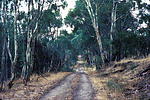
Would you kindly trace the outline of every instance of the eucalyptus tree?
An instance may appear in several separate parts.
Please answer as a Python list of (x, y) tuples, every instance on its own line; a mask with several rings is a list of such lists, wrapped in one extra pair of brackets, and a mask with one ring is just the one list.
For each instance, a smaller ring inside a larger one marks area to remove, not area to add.
[(1, 14), (2, 12), (2, 19), (3, 23), (2, 26), (3, 24), (2, 36), (4, 37), (3, 42), (2, 52), (1, 65), (1, 74), (0, 72), (1, 77), (0, 82), (1, 82), (1, 86), (0, 90), (4, 89), (3, 88), (3, 83), (4, 79), (5, 75), (4, 77), (5, 71), (4, 69), (5, 65), (5, 58), (6, 44), (6, 37), (5, 33), (6, 35), (6, 30), (5, 26), (6, 22), (6, 8), (5, 4), (6, 6), (6, 1), (4, 0), (2, 2), (2, 9), (1, 7), (2, 11)]
[[(46, 46), (48, 49), (49, 47), (50, 53), (51, 51), (50, 57), (52, 58), (49, 58), (50, 62), (50, 64), (48, 61), (49, 65), (48, 63), (48, 69), (50, 69), (54, 71), (55, 70), (59, 70), (61, 65), (63, 61), (62, 59), (63, 53), (61, 52), (63, 52), (65, 48), (61, 48), (63, 47), (59, 44), (59, 40), (58, 40), (60, 33), (59, 34), (59, 29), (62, 25), (62, 20), (60, 12), (60, 8), (63, 8), (67, 6), (65, 2), (67, 1), (62, 1), (62, 3), (52, 2), (49, 6), (47, 10), (46, 8), (43, 12), (43, 15), (41, 19), (41, 26), (40, 24), (41, 30), (40, 28), (41, 36), (43, 37), (39, 37), (40, 41), (47, 45)], [(46, 65), (44, 68), (45, 70), (47, 67)], [(49, 59), (45, 59), (46, 62)]]
[[(2, 56), (1, 61), (1, 69), (5, 71), (6, 68), (7, 72), (11, 71), (11, 78), (10, 75), (5, 75), (4, 71), (1, 72), (1, 77), (2, 81), (6, 76), (10, 76), (10, 80), (8, 84), (9, 88), (11, 88), (14, 80), (17, 75), (22, 75), (24, 84), (26, 85), (27, 79), (30, 79), (30, 75), (31, 75), (34, 69), (35, 64), (34, 60), (35, 58), (35, 54), (34, 52), (36, 47), (35, 46), (37, 42), (36, 43), (37, 38), (41, 38), (43, 36), (39, 34), (42, 33), (44, 29), (43, 28), (41, 24), (42, 23), (41, 19), (43, 19), (43, 14), (42, 16), (44, 9), (46, 13), (47, 8), (48, 9), (53, 9), (55, 13), (53, 17), (55, 20), (52, 25), (57, 29), (61, 27), (62, 21), (62, 20), (59, 13), (61, 7), (64, 8), (66, 7), (67, 3), (63, 0), (61, 2), (57, 0), (23, 0), (26, 2), (24, 2), (28, 8), (28, 13), (23, 12), (25, 11), (20, 11), (21, 4), (22, 0), (2, 0), (4, 1), (0, 1), (2, 5), (1, 6), (1, 27), (3, 34), (1, 34), (4, 41), (0, 41), (1, 48), (3, 48), (1, 51)], [(48, 17), (49, 15), (44, 16), (44, 17)], [(9, 69), (7, 70), (7, 66), (7, 64)], [(24, 50), (23, 51), (23, 52), (20, 51)], [(50, 22), (51, 23), (52, 19)], [(22, 73), (21, 71), (22, 68)]]
[(91, 19), (92, 24), (94, 28), (96, 34), (96, 38), (98, 42), (101, 56), (103, 63), (104, 65), (105, 63), (106, 55), (104, 54), (102, 42), (101, 38), (102, 38), (99, 31), (98, 18), (98, 9), (102, 6), (103, 2), (103, 0), (95, 0), (97, 1), (93, 0), (95, 1), (91, 0), (82, 0), (82, 1), (84, 4), (88, 12)]
[[(141, 47), (139, 47), (139, 50), (141, 53), (142, 54), (146, 57), (148, 54), (149, 56), (150, 50), (150, 12), (149, 14), (150, 10), (150, 4), (149, 2), (145, 2), (141, 0), (142, 1), (138, 0), (135, 0), (138, 6), (138, 8), (139, 12), (137, 16), (138, 16), (139, 19), (138, 22), (139, 23), (141, 27), (140, 28), (138, 32), (138, 35), (139, 33), (141, 37), (139, 38), (141, 38), (141, 42), (140, 43)], [(140, 24), (145, 24), (145, 25), (143, 28), (142, 26), (144, 26)]]
[[(68, 15), (66, 16), (65, 21), (66, 25), (68, 25), (74, 28), (73, 31), (74, 36), (72, 40), (73, 45), (78, 45), (75, 48), (79, 55), (80, 54), (84, 55), (84, 56), (89, 63), (91, 62), (87, 59), (91, 59), (92, 62), (92, 57), (94, 57), (96, 53), (98, 56), (100, 53), (98, 49), (98, 43), (96, 41), (96, 35), (92, 33), (95, 33), (94, 28), (93, 28), (91, 20), (86, 8), (85, 7), (81, 1), (76, 1), (76, 5), (74, 9), (69, 11)], [(94, 56), (89, 56), (92, 55)], [(101, 60), (100, 62), (102, 63)]]
[(58, 45), (57, 49), (58, 47), (57, 51), (61, 60), (61, 68), (59, 68), (63, 71), (69, 71), (71, 66), (74, 64), (75, 64), (76, 58), (74, 57), (77, 57), (76, 52), (76, 50), (74, 46), (76, 45), (72, 44), (72, 41), (71, 41), (73, 37), (73, 34), (70, 33), (69, 35), (68, 32), (64, 30), (62, 30), (61, 32), (60, 30), (60, 35), (57, 40), (58, 41), (56, 41)]
[[(124, 48), (124, 45), (126, 45), (126, 41), (121, 41), (126, 37), (121, 37), (119, 42), (117, 44), (116, 39), (119, 39), (119, 36), (124, 34), (125, 32), (130, 38), (130, 33), (133, 33), (134, 29), (135, 31), (137, 27), (136, 22), (137, 21), (132, 14), (131, 10), (134, 8), (134, 3), (132, 2), (120, 1), (116, 1), (108, 0), (97, 3), (94, 3), (98, 1), (88, 2), (91, 0), (86, 1), (82, 1), (82, 2), (77, 0), (75, 8), (69, 12), (65, 22), (69, 25), (74, 27), (74, 31), (72, 32), (76, 32), (78, 30), (82, 30), (84, 34), (85, 33), (88, 34), (90, 37), (95, 38), (95, 37), (97, 38), (98, 37), (93, 34), (90, 33), (95, 33), (95, 30), (93, 26), (89, 12), (86, 7), (87, 3), (89, 6), (87, 7), (90, 7), (90, 4), (93, 8), (94, 16), (98, 15), (97, 16), (97, 21), (94, 22), (98, 22), (98, 31), (100, 32), (102, 44), (103, 46), (103, 51), (106, 51), (108, 54), (110, 51), (112, 58), (111, 56), (111, 61), (113, 57), (114, 58), (113, 61), (115, 58), (119, 59), (124, 57), (124, 50), (126, 50), (128, 52), (127, 48)], [(93, 17), (93, 20), (96, 20), (96, 18)], [(87, 8), (91, 10), (91, 14), (92, 12), (91, 8)], [(105, 56), (110, 56), (106, 54), (105, 54)], [(131, 29), (132, 31), (130, 32), (129, 30)], [(129, 45), (126, 46), (129, 48)], [(84, 6), (85, 5), (84, 7), (83, 5), (84, 2)], [(130, 49), (132, 47), (131, 45)], [(97, 10), (97, 15), (96, 13)], [(117, 45), (120, 44), (119, 46)], [(120, 55), (121, 57), (118, 56)]]
[[(60, 1), (63, 3), (61, 3), (56, 0), (34, 0), (36, 1), (29, 0), (28, 3), (28, 29), (27, 33), (28, 33), (27, 37), (27, 41), (26, 58), (26, 64), (24, 66), (22, 71), (23, 75), (23, 81), (25, 84), (26, 85), (28, 79), (30, 79), (30, 74), (31, 76), (34, 66), (34, 61), (35, 57), (34, 55), (36, 54), (34, 54), (36, 42), (35, 42), (37, 38), (41, 38), (43, 34), (39, 34), (41, 33), (49, 27), (50, 30), (52, 28), (48, 26), (52, 23), (50, 22), (53, 21), (53, 22), (54, 27), (58, 29), (60, 27), (59, 25), (61, 24), (61, 20), (58, 20), (57, 21), (58, 16), (60, 16), (58, 12), (60, 11), (60, 7), (65, 7), (65, 2), (64, 0)], [(47, 12), (51, 11), (52, 13), (52, 9), (55, 13), (56, 12), (52, 18), (56, 20), (54, 21), (50, 19), (48, 19), (51, 15), (46, 14), (46, 12)], [(35, 2), (35, 4), (37, 4), (37, 10), (35, 10), (36, 8), (34, 8), (34, 3)], [(46, 24), (43, 24), (43, 19), (46, 19)], [(29, 8), (31, 8), (30, 5), (32, 5), (32, 10)], [(48, 7), (43, 7), (46, 5)], [(44, 27), (42, 26), (47, 25)], [(48, 31), (45, 32), (49, 33)]]
[(117, 5), (117, 1), (115, 0), (113, 0), (113, 5), (111, 15), (111, 22), (110, 35), (110, 62), (112, 60), (113, 48), (112, 49), (113, 45), (112, 47), (113, 37), (114, 32), (115, 34), (116, 22), (116, 15)]
[[(18, 34), (17, 29), (17, 24), (18, 16), (17, 18), (18, 14), (17, 16), (18, 1), (16, 0), (4, 0), (0, 2), (2, 2), (2, 9), (4, 10), (0, 10), (3, 12), (1, 12), (2, 16), (3, 30), (4, 34), (3, 32), (3, 37), (5, 41), (5, 45), (2, 46), (5, 46), (5, 49), (2, 49), (6, 51), (3, 51), (3, 53), (4, 54), (6, 58), (5, 61), (1, 61), (1, 64), (4, 64), (5, 62), (5, 66), (6, 72), (4, 71), (2, 72), (5, 72), (6, 76), (5, 76), (7, 79), (8, 75), (8, 69), (6, 68), (10, 68), (10, 67), (7, 66), (10, 64), (6, 62), (9, 62), (10, 61), (11, 70), (11, 78), (8, 84), (9, 88), (10, 86), (11, 88), (12, 82), (14, 79), (16, 66), (17, 62), (18, 52), (18, 42), (17, 44), (18, 38), (17, 39)], [(10, 45), (10, 40), (12, 44), (13, 43), (14, 44)], [(7, 59), (8, 57), (7, 57), (9, 54), (9, 60)], [(15, 50), (14, 51), (14, 52), (11, 51)], [(13, 38), (13, 42), (12, 40)], [(11, 49), (10, 47), (11, 45)], [(11, 34), (12, 33), (14, 34)]]
[[(20, 2), (16, 0), (13, 0), (13, 6), (14, 14), (13, 12), (14, 16), (14, 24), (13, 28), (14, 36), (14, 54), (11, 54), (11, 51), (9, 47), (9, 40), (8, 41), (7, 46), (7, 48), (9, 56), (11, 63), (11, 77), (9, 82), (8, 83), (9, 88), (11, 88), (13, 84), (13, 82), (15, 78), (15, 74), (17, 67), (16, 69), (17, 64), (18, 54), (18, 30), (17, 32), (18, 29), (17, 24), (17, 20), (19, 20), (19, 15), (17, 13), (17, 9), (19, 12), (18, 6), (20, 5), (18, 3)], [(14, 57), (12, 60), (12, 55), (14, 55)], [(8, 33), (8, 40), (9, 39), (9, 34)]]
[[(3, 61), (2, 60), (6, 59), (4, 57), (4, 55), (7, 56), (7, 52), (5, 55), (5, 52), (8, 51), (9, 56), (11, 63), (11, 76), (12, 76), (10, 81), (8, 85), (11, 86), (12, 84), (12, 80), (14, 80), (14, 76), (15, 72), (14, 70), (16, 66), (17, 62), (17, 54), (18, 56), (17, 52), (18, 48), (17, 39), (17, 13), (16, 15), (17, 9), (17, 2), (16, 0), (12, 1), (14, 6), (13, 5), (14, 9), (13, 7), (14, 11), (14, 24), (13, 29), (14, 35), (13, 33), (14, 39), (14, 57), (12, 60), (12, 54), (10, 53), (9, 44), (9, 42), (8, 44), (10, 37), (9, 39), (9, 34), (7, 34), (7, 32), (11, 32), (5, 27), (8, 25), (7, 19), (8, 17), (7, 15), (9, 14), (6, 14), (8, 9), (10, 10), (12, 8), (8, 8), (8, 2), (9, 4), (11, 0), (9, 1), (2, 0), (4, 1), (2, 1), (3, 7), (3, 12), (1, 12), (3, 16), (2, 18), (3, 24), (4, 29), (3, 30), (4, 34), (3, 32), (5, 39), (4, 38), (4, 43), (2, 56), (1, 64), (3, 69), (5, 61), (7, 64), (7, 60)], [(8, 41), (5, 40), (8, 39)], [(7, 50), (6, 49), (7, 46)], [(3, 72), (4, 74), (4, 71)], [(4, 78), (4, 75), (3, 76)]]
[[(34, 54), (35, 40), (39, 31), (38, 31), (40, 27), (39, 26), (41, 18), (44, 5), (45, 1), (46, 0), (38, 0), (36, 1), (38, 5), (37, 14), (37, 19), (33, 18), (33, 16), (34, 6), (33, 1), (29, 0), (28, 3), (28, 21), (27, 36), (27, 42), (26, 55), (26, 59), (25, 63), (26, 62), (24, 66), (23, 67), (22, 73), (23, 77), (23, 83), (26, 85), (28, 79), (30, 79), (30, 75), (31, 75), (33, 69), (34, 57), (33, 58)], [(30, 6), (32, 3), (32, 13), (31, 12)], [(31, 13), (32, 15), (32, 19), (29, 18), (31, 18), (30, 15), (31, 17)], [(30, 46), (32, 45), (33, 47)], [(32, 53), (31, 51), (32, 48)], [(35, 22), (35, 26), (34, 24)]]
[[(0, 10), (1, 8), (0, 15), (1, 15), (0, 19), (1, 27), (0, 25), (1, 33), (1, 39), (0, 44), (2, 49), (1, 50), (3, 51), (0, 51), (2, 55), (0, 56), (3, 58), (0, 58), (1, 60), (1, 68), (0, 66), (1, 70), (0, 74), (1, 76), (1, 80), (0, 78), (1, 84), (1, 91), (3, 88), (3, 81), (6, 80), (7, 82), (8, 78), (8, 62), (7, 64), (8, 60), (7, 62), (8, 58), (8, 51), (7, 53), (8, 49), (7, 51), (8, 48), (6, 47), (10, 46), (8, 44), (9, 36), (8, 32), (9, 32), (8, 28), (10, 24), (11, 26), (12, 22), (10, 21), (14, 21), (11, 19), (9, 19), (8, 9), (9, 9), (8, 5), (11, 0), (9, 1), (4, 0), (0, 1)], [(8, 24), (9, 21), (10, 23)], [(11, 60), (11, 57), (10, 58)]]

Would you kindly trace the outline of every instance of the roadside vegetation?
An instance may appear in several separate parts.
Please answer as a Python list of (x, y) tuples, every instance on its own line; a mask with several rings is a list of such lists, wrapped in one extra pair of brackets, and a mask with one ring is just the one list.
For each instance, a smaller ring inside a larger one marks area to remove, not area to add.
[(70, 72), (59, 72), (57, 73), (46, 73), (39, 76), (37, 75), (33, 75), (31, 76), (31, 80), (26, 87), (25, 85), (24, 87), (24, 84), (22, 84), (22, 80), (20, 78), (15, 80), (14, 83), (14, 84), (11, 90), (10, 89), (6, 89), (0, 93), (0, 99), (8, 100), (12, 99), (10, 100), (18, 100), (22, 99), (27, 100), (31, 99), (33, 100), (37, 100), (41, 97), (51, 88), (52, 88), (61, 81), (67, 76), (72, 73)]
[(98, 100), (105, 99), (110, 99), (125, 100), (129, 100), (127, 99), (134, 100), (146, 100), (150, 98), (149, 92), (150, 86), (150, 81), (149, 83), (150, 77), (149, 79), (150, 65), (150, 56), (146, 58), (134, 59), (124, 59), (120, 61), (111, 63), (107, 66), (101, 68), (101, 70), (97, 71), (93, 68), (88, 68), (86, 72), (89, 75), (94, 87), (97, 92), (97, 96)]

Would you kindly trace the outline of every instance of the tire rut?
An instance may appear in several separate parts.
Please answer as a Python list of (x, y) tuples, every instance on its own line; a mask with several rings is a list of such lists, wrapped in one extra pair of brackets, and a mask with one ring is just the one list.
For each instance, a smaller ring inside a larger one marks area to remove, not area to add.
[(68, 76), (62, 81), (54, 88), (47, 93), (45, 93), (47, 94), (43, 96), (40, 100), (64, 100), (65, 98), (65, 96), (68, 92), (71, 87), (71, 84), (69, 83), (72, 83), (73, 79), (78, 75), (74, 73)]
[(82, 72), (76, 72), (78, 73), (74, 73), (68, 76), (56, 86), (52, 89), (48, 91), (49, 92), (45, 94), (40, 100), (96, 100), (93, 98), (94, 88), (93, 90), (92, 85), (88, 77), (89, 76)]
[(78, 83), (77, 84), (76, 91), (74, 91), (73, 96), (74, 97), (73, 100), (94, 100), (93, 95), (94, 89), (93, 91), (92, 85), (88, 77), (85, 73), (82, 73), (80, 77), (80, 79)]

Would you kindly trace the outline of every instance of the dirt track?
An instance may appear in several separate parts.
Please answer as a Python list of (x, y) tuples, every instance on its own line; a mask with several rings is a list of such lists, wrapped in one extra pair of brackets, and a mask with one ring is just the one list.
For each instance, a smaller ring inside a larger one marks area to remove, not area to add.
[(89, 79), (88, 79), (87, 75), (83, 73), (84, 74), (81, 74), (79, 82), (77, 84), (77, 89), (74, 93), (74, 97), (73, 100), (93, 100), (93, 91), (92, 84), (91, 84)]
[(46, 93), (45, 94), (40, 100), (93, 100), (93, 90), (92, 85), (87, 75), (81, 71), (80, 72), (76, 72), (68, 76), (52, 89), (51, 89)]

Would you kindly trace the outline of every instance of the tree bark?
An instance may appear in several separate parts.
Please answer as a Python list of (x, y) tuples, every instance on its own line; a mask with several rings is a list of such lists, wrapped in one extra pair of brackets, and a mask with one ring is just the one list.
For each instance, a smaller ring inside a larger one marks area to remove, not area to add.
[(12, 87), (15, 76), (15, 68), (16, 70), (15, 66), (16, 68), (18, 54), (17, 53), (18, 47), (17, 34), (17, 13), (16, 15), (17, 11), (17, 0), (14, 0), (14, 46), (15, 50), (14, 54), (15, 52), (14, 57), (11, 67), (12, 67), (11, 70), (11, 78), (9, 82), (8, 83), (8, 87), (11, 88)]
[[(34, 29), (34, 22), (32, 21), (32, 38), (33, 38), (32, 41), (32, 46), (31, 59), (31, 71), (33, 70), (34, 64), (34, 56), (35, 46), (35, 42)], [(34, 5), (33, 0), (32, 1), (32, 20), (35, 19), (34, 18), (33, 13), (34, 9)], [(30, 72), (30, 73), (31, 73), (32, 72)]]
[(31, 0), (28, 0), (29, 4), (28, 2), (28, 28), (27, 39), (27, 43), (26, 56), (26, 63), (23, 67), (23, 82), (25, 86), (27, 83), (28, 75), (29, 73), (28, 72), (30, 67), (31, 59), (31, 55), (30, 57), (31, 51), (31, 44), (30, 46), (31, 42), (30, 44), (32, 38), (32, 34), (30, 32), (30, 10)]
[(112, 58), (113, 52), (113, 45), (112, 47), (113, 43), (112, 45), (113, 40), (113, 36), (115, 32), (116, 24), (116, 14), (117, 6), (117, 2), (114, 0), (113, 1), (113, 6), (111, 14), (111, 24), (110, 37), (110, 61), (112, 61), (113, 56)]
[(2, 34), (3, 38), (4, 36), (3, 45), (2, 52), (1, 65), (1, 86), (0, 90), (4, 89), (3, 88), (3, 84), (5, 71), (4, 69), (5, 63), (5, 56), (6, 42), (6, 27), (5, 29), (6, 25), (5, 27), (6, 23), (6, 2), (7, 1), (3, 0), (2, 4), (3, 8), (2, 6), (3, 10), (2, 9), (3, 17), (2, 15), (3, 24), (3, 28), (4, 26)]
[(95, 31), (96, 35), (97, 38), (95, 39), (97, 39), (100, 51), (100, 53), (103, 64), (105, 64), (105, 58), (106, 60), (105, 55), (103, 52), (103, 48), (101, 38), (99, 31), (98, 23), (97, 12), (98, 8), (96, 3), (95, 5), (96, 7), (95, 14), (92, 7), (91, 2), (90, 0), (85, 0), (85, 3), (84, 4), (86, 8), (87, 9), (91, 19), (92, 23), (93, 26)]
[(4, 68), (5, 64), (4, 66), (5, 58), (5, 50), (6, 46), (5, 48), (6, 44), (6, 37), (5, 35), (4, 41), (2, 54), (1, 65), (1, 86), (0, 90), (4, 89), (3, 88), (3, 84), (5, 72)]
[[(33, 0), (31, 3), (31, 0), (29, 0), (28, 9), (28, 29), (27, 42), (26, 57), (26, 65), (24, 65), (23, 70), (24, 74), (22, 75), (24, 75), (23, 80), (23, 82), (26, 86), (27, 84), (27, 82), (30, 78), (30, 76), (32, 72), (34, 64), (34, 55), (35, 45), (35, 41), (37, 37), (39, 30), (40, 26), (40, 22), (43, 9), (43, 7), (45, 0), (43, 0), (43, 2), (40, 8), (40, 0), (38, 0), (38, 17), (36, 21), (35, 28), (34, 27), (33, 21), (32, 24), (32, 32), (30, 32), (30, 14), (31, 10), (30, 12), (30, 6), (32, 2), (32, 8), (33, 6)], [(33, 20), (33, 14), (32, 16), (32, 20)]]

